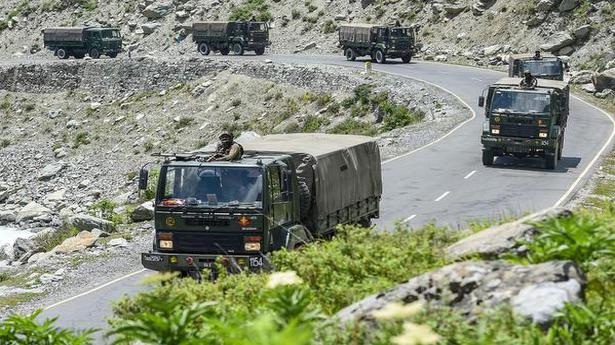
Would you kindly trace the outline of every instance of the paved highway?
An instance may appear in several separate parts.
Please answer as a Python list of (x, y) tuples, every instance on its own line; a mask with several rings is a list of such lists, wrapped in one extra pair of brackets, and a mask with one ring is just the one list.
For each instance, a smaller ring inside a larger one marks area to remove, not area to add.
[[(557, 171), (542, 170), (542, 160), (499, 158), (493, 167), (484, 167), (481, 162), (480, 134), (482, 130), (483, 112), (477, 105), (477, 98), (488, 84), (502, 77), (503, 73), (460, 66), (420, 62), (408, 64), (373, 65), (375, 70), (422, 80), (437, 85), (454, 94), (472, 109), (472, 117), (444, 137), (424, 147), (384, 163), (383, 168), (384, 191), (381, 216), (377, 226), (386, 227), (401, 220), (413, 227), (434, 221), (439, 224), (462, 228), (467, 221), (536, 211), (565, 203), (589, 176), (599, 156), (613, 144), (614, 123), (607, 114), (592, 106), (575, 98), (571, 102), (571, 111), (562, 158)], [(110, 316), (110, 303), (124, 294), (131, 294), (143, 288), (136, 283), (149, 272), (140, 271), (63, 302), (47, 308), (42, 317), (59, 317), (59, 325), (72, 328), (105, 327), (105, 317)], [(279, 56), (252, 57), (245, 56), (240, 59), (272, 59), (275, 63), (326, 64), (362, 68), (362, 62), (346, 62), (342, 56)]]

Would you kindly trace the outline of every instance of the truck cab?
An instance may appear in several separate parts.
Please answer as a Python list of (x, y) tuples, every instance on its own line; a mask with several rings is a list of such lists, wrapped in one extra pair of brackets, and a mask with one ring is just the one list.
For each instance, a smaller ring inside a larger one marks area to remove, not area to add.
[(511, 55), (509, 63), (508, 77), (522, 77), (524, 72), (528, 71), (537, 78), (556, 80), (563, 80), (565, 71), (567, 70), (567, 65), (558, 57), (551, 54), (547, 54), (537, 51), (533, 54), (523, 54)]
[(504, 78), (489, 87), (486, 96), (479, 97), (479, 106), (485, 107), (485, 118), (481, 140), (483, 145), (482, 160), (484, 165), (493, 165), (495, 156), (538, 157), (544, 158), (546, 168), (552, 170), (556, 168), (558, 162), (561, 158), (569, 110), (569, 89), (567, 83), (556, 81), (533, 78), (531, 85), (527, 86), (522, 83), (525, 79), (515, 78)]

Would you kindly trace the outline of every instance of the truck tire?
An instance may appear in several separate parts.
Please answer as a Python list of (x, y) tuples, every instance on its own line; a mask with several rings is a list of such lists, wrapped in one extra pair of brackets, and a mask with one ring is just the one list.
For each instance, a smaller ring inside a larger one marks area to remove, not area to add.
[(226, 48), (221, 48), (220, 51), (221, 54), (225, 56), (229, 54), (230, 50), (228, 47), (224, 47)]
[(406, 56), (402, 56), (402, 62), (405, 63), (409, 63), (411, 60), (411, 55), (404, 55)]
[(558, 160), (557, 161), (558, 153), (556, 148), (555, 152), (547, 152), (545, 155), (545, 168), (548, 170), (554, 170), (556, 169)]
[(64, 48), (60, 48), (56, 50), (56, 56), (61, 59), (68, 59), (70, 55), (69, 55), (68, 51)]
[(300, 218), (303, 219), (308, 216), (311, 209), (311, 203), (312, 199), (310, 190), (306, 182), (302, 180), (298, 180), (298, 184), (300, 203)]
[(489, 149), (483, 149), (482, 154), (482, 161), (483, 165), (488, 166), (489, 166), (493, 165), (494, 159), (494, 154), (493, 150)]
[(380, 50), (376, 50), (375, 54), (376, 62), (380, 64), (382, 64), (386, 63), (386, 57), (383, 51), (379, 49)]
[(356, 52), (351, 48), (347, 48), (345, 52), (345, 56), (348, 61), (355, 61), (356, 59)]
[(115, 58), (119, 55), (118, 54), (117, 52), (111, 52), (113, 53), (109, 53), (108, 56), (111, 58)]
[(233, 53), (240, 56), (244, 54), (244, 50), (243, 46), (239, 43), (235, 43), (234, 45), (233, 43)]
[(91, 48), (89, 52), (89, 56), (93, 59), (99, 59), (100, 57), (100, 53), (98, 49), (96, 48)]
[(265, 48), (263, 47), (259, 47), (261, 48), (256, 48), (255, 50), (255, 54), (258, 55), (263, 55), (265, 52)]
[(205, 42), (201, 42), (200, 44), (199, 42), (198, 49), (199, 53), (206, 56), (210, 54), (211, 51), (209, 45)]

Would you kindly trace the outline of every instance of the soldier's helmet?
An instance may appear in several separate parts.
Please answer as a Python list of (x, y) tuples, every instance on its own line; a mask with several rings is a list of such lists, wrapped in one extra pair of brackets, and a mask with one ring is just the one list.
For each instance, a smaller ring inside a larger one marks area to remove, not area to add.
[(219, 134), (218, 138), (221, 140), (225, 138), (232, 140), (234, 139), (233, 134), (229, 131), (224, 131)]

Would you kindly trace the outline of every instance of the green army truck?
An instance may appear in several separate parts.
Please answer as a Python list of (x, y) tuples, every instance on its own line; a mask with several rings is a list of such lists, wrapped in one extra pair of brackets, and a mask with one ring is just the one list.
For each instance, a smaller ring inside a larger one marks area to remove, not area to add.
[(264, 55), (266, 47), (270, 46), (269, 35), (269, 29), (267, 23), (263, 22), (250, 21), (246, 22), (237, 22), (230, 21), (226, 22), (194, 22), (192, 28), (192, 33), (193, 41), (197, 44), (197, 48), (200, 53), (204, 55), (209, 55), (211, 51), (219, 52), (223, 55), (228, 55), (231, 51), (236, 55), (243, 55), (245, 51), (254, 51), (256, 55)]
[(409, 63), (413, 55), (415, 46), (415, 36), (414, 29), (410, 27), (390, 26), (367, 24), (350, 24), (339, 27), (339, 44), (347, 60), (354, 61), (357, 57), (368, 56), (374, 61), (378, 63), (385, 63), (388, 58), (401, 58), (404, 63)]
[(564, 79), (564, 74), (567, 68), (567, 64), (563, 62), (560, 58), (554, 55), (546, 53), (542, 53), (538, 50), (533, 54), (520, 54), (510, 55), (509, 64), (508, 77), (523, 77), (524, 72), (529, 71), (534, 77), (545, 79), (560, 80), (560, 81)]
[(527, 85), (522, 78), (504, 78), (489, 86), (487, 96), (479, 96), (479, 107), (485, 107), (486, 118), (484, 122), (481, 142), (483, 146), (482, 161), (484, 165), (493, 165), (495, 156), (536, 157), (541, 157), (545, 159), (545, 167), (552, 170), (556, 168), (558, 162), (561, 158), (565, 133), (569, 112), (569, 88), (566, 82), (543, 79), (532, 78), (532, 82)]
[(54, 52), (54, 55), (61, 59), (68, 59), (71, 55), (78, 59), (84, 58), (86, 54), (94, 59), (98, 59), (102, 55), (106, 55), (112, 58), (116, 58), (122, 48), (122, 39), (119, 29), (103, 27), (59, 27), (57, 28), (47, 28), (43, 30), (44, 42), (44, 47)]
[[(236, 270), (257, 271), (267, 267), (266, 253), (283, 248), (291, 250), (310, 242), (314, 238), (331, 236), (338, 225), (351, 223), (369, 226), (371, 219), (378, 218), (382, 189), (379, 147), (372, 138), (360, 136), (317, 134), (286, 134), (265, 136), (243, 143), (244, 156), (238, 161), (207, 161), (213, 152), (198, 152), (163, 155), (155, 200), (155, 232), (153, 250), (142, 254), (142, 264), (146, 268), (158, 271), (178, 271), (192, 275), (206, 268), (212, 268), (218, 258)], [(139, 188), (147, 188), (148, 171), (145, 166), (140, 173)]]

